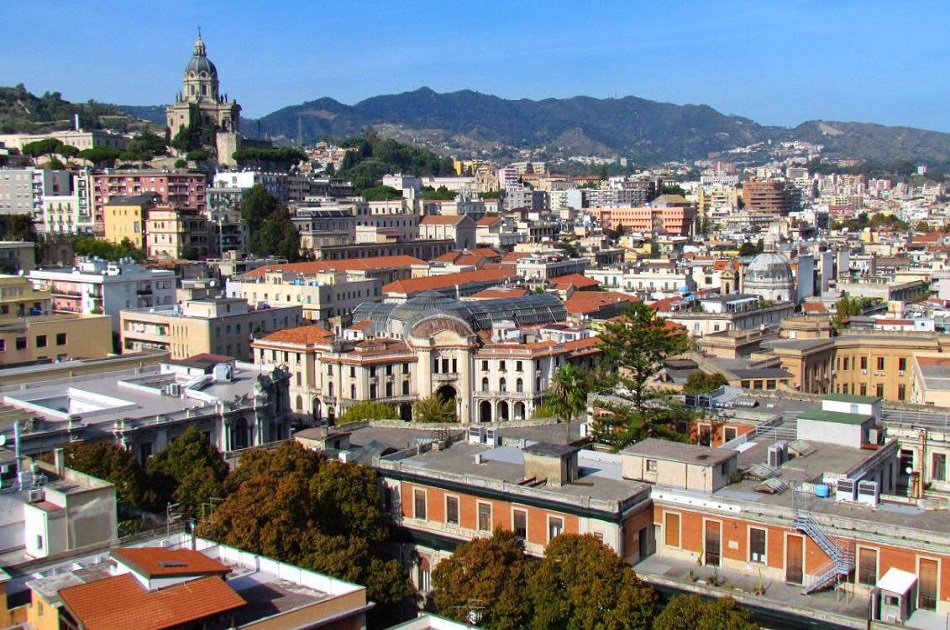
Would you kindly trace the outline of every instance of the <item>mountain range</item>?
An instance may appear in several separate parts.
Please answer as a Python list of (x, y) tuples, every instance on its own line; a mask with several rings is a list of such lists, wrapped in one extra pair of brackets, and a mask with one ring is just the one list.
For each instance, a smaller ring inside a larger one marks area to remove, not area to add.
[[(325, 139), (359, 134), (370, 125), (380, 134), (431, 147), (442, 153), (478, 156), (501, 154), (514, 150), (531, 150), (550, 157), (578, 155), (605, 157), (624, 157), (646, 164), (675, 160), (693, 160), (743, 147), (769, 148), (790, 140), (824, 145), (824, 158), (865, 160), (880, 163), (908, 160), (934, 165), (950, 162), (950, 134), (911, 128), (852, 122), (809, 121), (793, 128), (763, 126), (747, 118), (723, 114), (708, 106), (661, 103), (635, 97), (600, 99), (582, 96), (562, 99), (509, 100), (468, 90), (440, 94), (426, 87), (410, 92), (369, 98), (351, 106), (327, 97), (286, 107), (255, 120), (242, 119), (242, 131), (248, 136), (309, 143)], [(165, 110), (158, 106), (116, 106), (132, 115), (163, 124)]]

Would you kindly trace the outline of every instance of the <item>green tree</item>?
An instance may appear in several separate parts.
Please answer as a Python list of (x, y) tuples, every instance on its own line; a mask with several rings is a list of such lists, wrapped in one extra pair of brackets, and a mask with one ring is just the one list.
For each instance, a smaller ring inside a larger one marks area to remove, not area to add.
[(832, 323), (836, 329), (842, 327), (845, 320), (851, 317), (862, 316), (872, 306), (877, 301), (871, 298), (852, 297), (844, 294), (835, 304), (835, 313), (832, 319)]
[(738, 252), (739, 256), (745, 257), (750, 256), (754, 256), (758, 253), (756, 245), (750, 242), (745, 242), (741, 244)]
[(111, 442), (104, 441), (94, 442), (70, 442), (64, 449), (66, 466), (77, 471), (105, 480), (115, 485), (117, 501), (121, 504), (144, 509), (149, 508), (153, 502), (149, 494), (147, 476), (131, 452)]
[(348, 407), (338, 420), (339, 424), (347, 424), (364, 420), (397, 419), (399, 416), (395, 408), (391, 405), (371, 400), (357, 402), (357, 403)]
[(80, 151), (78, 157), (93, 163), (93, 166), (100, 167), (112, 164), (120, 157), (121, 151), (115, 148), (101, 146)]
[(362, 196), (368, 201), (379, 201), (399, 199), (402, 198), (402, 193), (398, 190), (390, 186), (376, 186), (364, 190)]
[(661, 189), (661, 194), (668, 195), (674, 195), (687, 196), (687, 191), (683, 187), (678, 184), (664, 184)]
[(458, 422), (455, 401), (451, 399), (441, 397), (437, 393), (427, 397), (419, 398), (413, 405), (412, 412), (413, 418), (416, 422), (423, 423), (451, 423)]
[(449, 189), (443, 185), (436, 189), (428, 189), (420, 196), (425, 200), (453, 200), (457, 197), (457, 192)]
[(646, 401), (647, 385), (660, 369), (665, 359), (688, 350), (688, 337), (686, 333), (674, 325), (669, 325), (665, 319), (656, 315), (651, 308), (642, 302), (633, 302), (619, 320), (606, 324), (600, 343), (606, 367), (617, 372), (621, 383), (631, 392), (632, 401), (637, 410), (642, 410)]
[(210, 443), (207, 437), (196, 428), (192, 426), (183, 434), (159, 452), (148, 461), (146, 469), (152, 487), (160, 504), (156, 508), (164, 507), (161, 502), (179, 502), (179, 511), (193, 517), (201, 516), (202, 504), (209, 503), (212, 498), (222, 498), (224, 490), (224, 481), (228, 473), (228, 468), (220, 451)]
[(712, 392), (719, 388), (728, 384), (727, 380), (720, 372), (710, 374), (699, 370), (689, 375), (686, 383), (683, 388), (684, 393), (691, 394), (699, 394)]
[(37, 242), (37, 233), (35, 223), (31, 215), (27, 214), (15, 214), (9, 216), (5, 236), (6, 240)]
[(287, 210), (282, 208), (267, 218), (258, 230), (251, 232), (249, 247), (252, 253), (261, 257), (274, 256), (285, 258), (291, 262), (297, 262), (303, 258), (300, 249), (299, 234)]
[(56, 149), (56, 153), (61, 156), (68, 160), (74, 158), (78, 156), (80, 151), (77, 147), (70, 145), (63, 144)]
[(243, 222), (247, 224), (249, 230), (252, 234), (260, 229), (266, 219), (279, 210), (280, 206), (278, 200), (266, 190), (262, 184), (256, 184), (245, 192), (241, 201), (241, 217)]
[(694, 630), (756, 630), (759, 626), (754, 622), (750, 612), (740, 608), (732, 598), (726, 597), (710, 601), (698, 595), (678, 595), (672, 598), (664, 609), (654, 620), (653, 630), (679, 630), (683, 628)]
[(398, 619), (400, 607), (413, 592), (399, 562), (383, 555), (383, 544), (387, 539), (387, 526), (381, 503), (376, 472), (370, 467), (331, 461), (295, 442), (285, 442), (275, 449), (251, 449), (242, 453), (239, 465), (225, 481), (226, 497), (211, 517), (198, 525), (197, 534), (245, 550), (367, 586), (368, 597), (377, 603), (378, 609), (370, 616), (377, 621)]
[(44, 139), (24, 144), (21, 148), (21, 154), (33, 158), (35, 163), (37, 158), (46, 155), (53, 155), (63, 144), (60, 140), (53, 138), (46, 138)]
[(568, 362), (556, 371), (551, 381), (550, 391), (553, 395), (549, 400), (552, 408), (559, 417), (566, 422), (568, 442), (570, 440), (570, 427), (573, 420), (578, 419), (586, 412), (587, 400), (592, 385), (590, 373), (585, 369)]
[(158, 135), (150, 132), (143, 132), (132, 138), (127, 147), (128, 151), (138, 154), (147, 154), (149, 159), (156, 156), (166, 154), (168, 149), (165, 139)]
[(525, 557), (523, 541), (512, 532), (496, 529), (490, 538), (477, 538), (458, 547), (451, 557), (440, 562), (432, 573), (435, 605), (441, 615), (465, 622), (473, 605), (481, 612), (480, 626), (501, 629), (517, 629), (526, 627), (531, 619), (532, 608), (530, 599), (524, 596), (537, 562)]
[(565, 534), (555, 538), (548, 546), (544, 556), (528, 585), (527, 592), (533, 603), (534, 612), (531, 627), (540, 629), (555, 628), (649, 628), (654, 617), (656, 598), (653, 589), (642, 583), (633, 570), (612, 550), (592, 535)]
[(118, 245), (110, 242), (92, 237), (78, 237), (74, 242), (74, 250), (77, 256), (93, 256), (113, 261), (128, 257), (136, 261), (143, 261), (147, 257), (144, 248), (136, 248), (128, 238), (124, 238)]

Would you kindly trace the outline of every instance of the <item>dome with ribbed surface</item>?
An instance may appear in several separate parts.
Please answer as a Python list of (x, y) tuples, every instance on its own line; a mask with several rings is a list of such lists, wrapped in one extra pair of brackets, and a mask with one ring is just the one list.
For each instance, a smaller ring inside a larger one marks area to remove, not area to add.
[(759, 282), (782, 282), (792, 280), (793, 276), (789, 263), (786, 257), (778, 253), (763, 253), (756, 256), (750, 263), (747, 270), (746, 279)]
[(198, 76), (204, 75), (208, 77), (217, 77), (217, 70), (214, 64), (207, 58), (205, 45), (200, 35), (195, 43), (193, 51), (193, 56), (189, 61), (185, 69), (185, 75), (187, 76), (193, 73)]

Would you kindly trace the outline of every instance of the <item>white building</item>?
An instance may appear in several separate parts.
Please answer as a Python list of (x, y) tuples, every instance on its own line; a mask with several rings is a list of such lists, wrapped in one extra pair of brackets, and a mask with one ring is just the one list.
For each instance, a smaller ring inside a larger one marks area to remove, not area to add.
[(76, 267), (36, 269), (30, 272), (29, 277), (35, 288), (49, 291), (53, 297), (53, 311), (59, 313), (103, 314), (111, 315), (113, 331), (119, 332), (119, 313), (120, 309), (141, 308), (174, 304), (178, 278), (173, 270), (149, 269), (126, 259), (117, 263), (97, 259), (79, 262)]
[(46, 195), (69, 195), (71, 187), (70, 171), (43, 169), (29, 167), (27, 168), (0, 168), (0, 214), (30, 214), (37, 220), (41, 219), (43, 212), (43, 200)]

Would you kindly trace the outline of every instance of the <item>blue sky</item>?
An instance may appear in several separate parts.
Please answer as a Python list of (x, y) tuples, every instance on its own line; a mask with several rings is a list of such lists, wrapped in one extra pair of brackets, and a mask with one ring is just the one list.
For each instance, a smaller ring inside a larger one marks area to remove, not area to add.
[(223, 90), (240, 101), (247, 117), (258, 117), (279, 108), (327, 96), (350, 105), (370, 96), (403, 92), (426, 86), (440, 92), (470, 89), (507, 98), (540, 98), (585, 95), (601, 98), (630, 95), (677, 104), (701, 103), (766, 124), (792, 126), (809, 119), (840, 120), (911, 126), (950, 132), (949, 2), (933, 0), (860, 2), (845, 0), (652, 1), (594, 2), (487, 0), (465, 3), (434, 0), (322, 2), (318, 0), (218, 1), (163, 0), (155, 2), (48, 0), (4, 0), (0, 8), (6, 27), (0, 51), (0, 85), (25, 84), (34, 94), (54, 89), (70, 100), (160, 105), (172, 101), (200, 25), (211, 58), (218, 68)]

